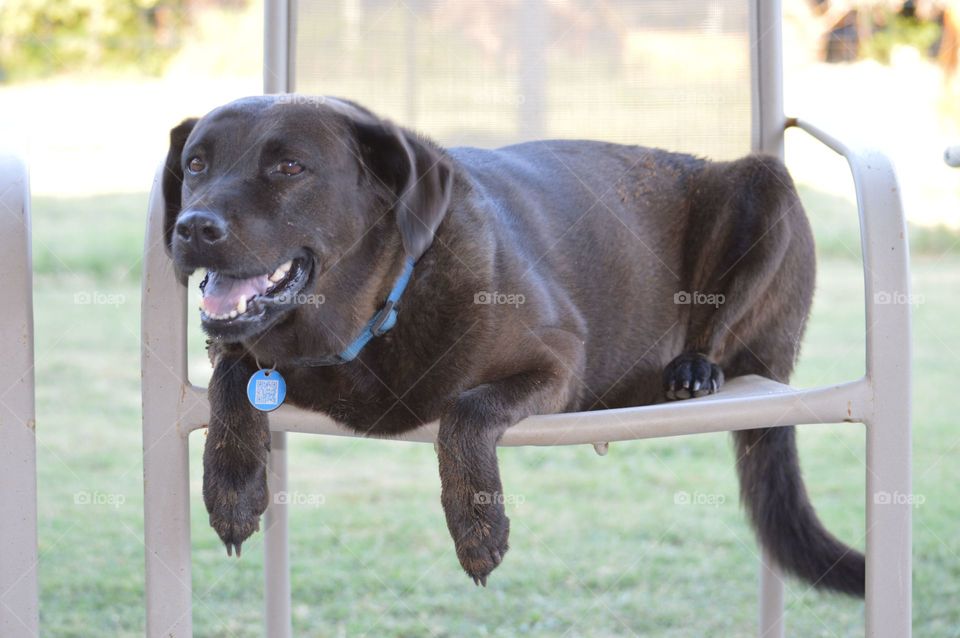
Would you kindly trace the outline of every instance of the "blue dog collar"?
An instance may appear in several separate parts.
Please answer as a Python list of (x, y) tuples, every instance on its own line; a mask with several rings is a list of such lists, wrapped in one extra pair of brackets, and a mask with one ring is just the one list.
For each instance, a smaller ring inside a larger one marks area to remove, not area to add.
[(406, 257), (403, 270), (391, 290), (384, 305), (367, 323), (359, 336), (338, 354), (323, 359), (311, 360), (302, 365), (310, 367), (318, 367), (342, 364), (354, 360), (369, 341), (387, 332), (396, 325), (398, 310), (397, 305), (410, 280), (415, 261), (412, 257)]

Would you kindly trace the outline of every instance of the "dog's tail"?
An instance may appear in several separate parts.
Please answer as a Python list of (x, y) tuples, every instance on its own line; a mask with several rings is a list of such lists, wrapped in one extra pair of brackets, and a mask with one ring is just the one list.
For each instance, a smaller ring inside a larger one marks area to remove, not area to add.
[(761, 543), (781, 568), (817, 587), (860, 597), (864, 596), (865, 564), (864, 555), (845, 545), (828, 532), (819, 520), (809, 500), (801, 476), (793, 426), (739, 431), (734, 433), (738, 457), (737, 464), (741, 487), (741, 499), (749, 515)]

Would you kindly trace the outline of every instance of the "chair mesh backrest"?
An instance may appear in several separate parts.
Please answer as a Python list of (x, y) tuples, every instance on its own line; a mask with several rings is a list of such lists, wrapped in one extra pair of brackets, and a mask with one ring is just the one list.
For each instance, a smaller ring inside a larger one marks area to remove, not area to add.
[(750, 152), (751, 99), (748, 2), (739, 0), (504, 0), (433, 2), (426, 0), (299, 0), (296, 9), (295, 44), (292, 52), (296, 92), (343, 96), (447, 145), (496, 146), (536, 138), (587, 138), (662, 147), (723, 159)]

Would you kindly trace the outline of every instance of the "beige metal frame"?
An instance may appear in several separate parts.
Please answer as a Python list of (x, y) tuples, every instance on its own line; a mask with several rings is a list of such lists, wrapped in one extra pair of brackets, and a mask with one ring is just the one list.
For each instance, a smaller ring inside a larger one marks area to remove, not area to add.
[(0, 256), (5, 260), (0, 270), (0, 287), (4, 292), (4, 309), (0, 315), (0, 453), (0, 611), (0, 636), (38, 636), (37, 528), (34, 360), (29, 178), (25, 164), (12, 155), (0, 154)]
[[(850, 148), (808, 122), (784, 118), (782, 106), (780, 0), (753, 0), (753, 149), (783, 156), (783, 130), (791, 125), (800, 128), (846, 159), (853, 175), (861, 226), (866, 300), (866, 376), (846, 383), (800, 390), (755, 376), (732, 379), (718, 395), (668, 404), (592, 412), (531, 416), (506, 432), (500, 445), (599, 445), (615, 441), (810, 423), (864, 423), (867, 443), (866, 502), (867, 583), (865, 612), (867, 637), (907, 638), (911, 631), (911, 499), (884, 496), (910, 494), (910, 310), (908, 304), (882, 303), (886, 294), (897, 299), (909, 298), (908, 257), (905, 223), (895, 176), (889, 161), (877, 151)], [(187, 290), (177, 282), (162, 243), (163, 202), (158, 171), (150, 201), (142, 300), (142, 349), (145, 498), (147, 626), (149, 637), (192, 635), (188, 465), (189, 433), (206, 425), (209, 413), (206, 390), (188, 382), (186, 344)], [(272, 502), (265, 516), (266, 634), (278, 638), (290, 636), (290, 592), (286, 505)], [(271, 415), (272, 445), (269, 476), (272, 494), (286, 489), (286, 432), (356, 436), (322, 415), (285, 406)], [(265, 88), (268, 93), (291, 89), (291, 0), (266, 2)], [(777, 567), (763, 555), (761, 562), (760, 636), (784, 636), (784, 587)], [(403, 440), (433, 442), (438, 428), (434, 423), (409, 434)]]

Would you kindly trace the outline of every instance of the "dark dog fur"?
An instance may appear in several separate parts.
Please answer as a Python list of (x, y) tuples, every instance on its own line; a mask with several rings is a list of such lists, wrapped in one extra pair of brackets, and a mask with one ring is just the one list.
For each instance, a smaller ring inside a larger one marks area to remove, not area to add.
[[(508, 528), (495, 448), (504, 431), (527, 415), (639, 405), (715, 392), (726, 378), (757, 373), (786, 383), (793, 368), (814, 290), (814, 240), (790, 177), (778, 159), (756, 155), (732, 162), (714, 162), (642, 147), (587, 141), (537, 141), (494, 150), (441, 148), (345, 100), (284, 98), (241, 99), (173, 129), (164, 183), (167, 245), (181, 274), (202, 268), (239, 279), (263, 275), (295, 256), (298, 293), (323, 295), (323, 305), (259, 303), (235, 320), (202, 319), (216, 351), (202, 489), (212, 525), (230, 550), (254, 533), (268, 501), (264, 466), (269, 448), (267, 416), (248, 405), (244, 387), (257, 366), (276, 366), (287, 379), (290, 403), (323, 413), (365, 435), (391, 436), (439, 419), (438, 451), (444, 512), (462, 567), (481, 584), (508, 551)], [(864, 557), (839, 542), (819, 523), (802, 484), (792, 426), (735, 433), (742, 498), (761, 541), (783, 568), (820, 587), (863, 595)], [(407, 256), (417, 260), (394, 330), (370, 342), (356, 360), (342, 365), (312, 368), (309, 363), (343, 350), (384, 302)], [(675, 304), (677, 291), (724, 295), (723, 304)], [(523, 304), (474, 303), (485, 292), (523, 296)]]

